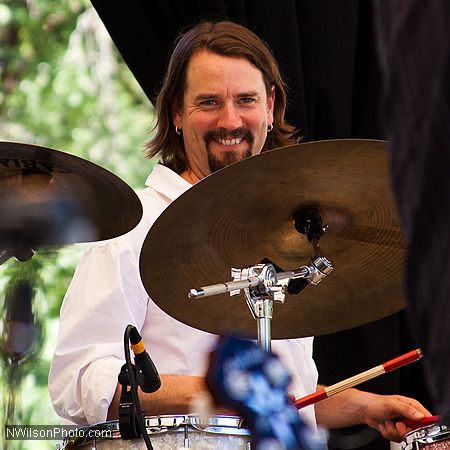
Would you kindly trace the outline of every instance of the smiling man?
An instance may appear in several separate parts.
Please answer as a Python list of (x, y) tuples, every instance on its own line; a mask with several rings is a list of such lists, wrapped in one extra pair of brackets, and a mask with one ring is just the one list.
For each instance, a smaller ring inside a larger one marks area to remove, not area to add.
[[(140, 224), (129, 233), (111, 241), (96, 243), (85, 254), (77, 269), (62, 306), (60, 329), (49, 380), (50, 392), (56, 411), (62, 416), (77, 423), (94, 423), (117, 417), (120, 390), (117, 384), (117, 376), (124, 361), (122, 338), (127, 323), (135, 324), (146, 342), (162, 380), (161, 389), (153, 394), (142, 394), (143, 409), (150, 414), (184, 414), (188, 411), (192, 400), (203, 388), (209, 353), (216, 341), (216, 336), (192, 328), (177, 321), (166, 314), (149, 298), (140, 278), (139, 254), (149, 229), (165, 208), (195, 183), (221, 168), (265, 150), (295, 143), (293, 127), (285, 122), (286, 94), (278, 67), (270, 51), (256, 35), (244, 27), (229, 22), (207, 23), (197, 25), (180, 37), (170, 60), (166, 76), (157, 101), (157, 134), (148, 144), (148, 157), (158, 156), (160, 160), (147, 180), (147, 188), (140, 194), (145, 213)], [(316, 420), (326, 427), (340, 427), (363, 423), (380, 430), (386, 438), (397, 440), (408, 430), (401, 422), (391, 420), (405, 417), (411, 420), (421, 419), (430, 413), (415, 400), (399, 396), (382, 396), (351, 389), (313, 407), (302, 409), (304, 419), (314, 425)], [(292, 376), (289, 392), (298, 398), (317, 390), (317, 372), (312, 356), (313, 337), (307, 338), (275, 341), (272, 346)]]
[(201, 50), (192, 56), (187, 66), (186, 88), (182, 104), (175, 104), (173, 110), (173, 123), (182, 134), (186, 152), (188, 168), (180, 175), (191, 183), (197, 182), (208, 174), (239, 160), (259, 153), (263, 147), (266, 139), (268, 127), (273, 125), (274, 90), (272, 86), (267, 90), (261, 72), (243, 57), (230, 57), (218, 55), (207, 50)]

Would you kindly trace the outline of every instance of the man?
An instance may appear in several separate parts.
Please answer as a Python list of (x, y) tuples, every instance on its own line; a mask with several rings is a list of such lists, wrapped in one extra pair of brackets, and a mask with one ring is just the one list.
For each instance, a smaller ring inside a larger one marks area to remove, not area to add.
[[(279, 147), (293, 142), (293, 128), (284, 122), (286, 98), (283, 82), (274, 58), (258, 37), (244, 27), (229, 22), (203, 23), (191, 29), (180, 38), (171, 58), (166, 77), (157, 102), (157, 135), (148, 145), (148, 156), (160, 156), (162, 164), (157, 165), (147, 181), (148, 186), (141, 195), (145, 216), (136, 228), (120, 238), (95, 244), (85, 254), (76, 272), (62, 306), (60, 331), (49, 379), (50, 393), (56, 410), (60, 415), (78, 423), (93, 423), (117, 417), (120, 390), (116, 380), (123, 361), (122, 335), (127, 323), (133, 323), (140, 330), (162, 379), (162, 388), (154, 394), (141, 394), (142, 407), (149, 415), (186, 413), (193, 398), (204, 389), (203, 375), (206, 368), (208, 351), (214, 346), (215, 336), (189, 327), (169, 317), (150, 300), (141, 282), (139, 271), (139, 253), (149, 228), (166, 207), (193, 184), (220, 168), (270, 148)], [(419, 420), (430, 413), (415, 400), (397, 396), (380, 396), (352, 389), (316, 405), (315, 412), (319, 423), (326, 427), (338, 427), (361, 423), (377, 428), (388, 439), (399, 440), (408, 429), (403, 423), (390, 420), (403, 417), (413, 420)], [(274, 341), (273, 348), (293, 376), (289, 392), (299, 398), (317, 389), (317, 373), (312, 357), (312, 338)], [(305, 420), (315, 424), (314, 407), (301, 410)]]

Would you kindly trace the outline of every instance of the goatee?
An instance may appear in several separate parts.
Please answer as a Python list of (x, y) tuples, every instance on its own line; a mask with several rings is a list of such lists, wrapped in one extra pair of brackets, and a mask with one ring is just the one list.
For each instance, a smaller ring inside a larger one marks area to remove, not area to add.
[(239, 152), (235, 152), (229, 151), (223, 154), (220, 160), (213, 154), (208, 150), (208, 163), (211, 174), (221, 169), (241, 160), (252, 156), (251, 148), (248, 148), (243, 154)]
[[(251, 148), (252, 148), (254, 140), (253, 136), (248, 128), (240, 127), (230, 132), (225, 129), (220, 128), (220, 129), (210, 131), (206, 133), (204, 138), (208, 155), (208, 161), (210, 172), (213, 173), (225, 167), (238, 161), (252, 156)], [(227, 151), (222, 153), (220, 159), (213, 154), (210, 149), (210, 142), (213, 141), (225, 140), (226, 139), (240, 139), (245, 140), (248, 144), (248, 148), (244, 153), (233, 151)]]

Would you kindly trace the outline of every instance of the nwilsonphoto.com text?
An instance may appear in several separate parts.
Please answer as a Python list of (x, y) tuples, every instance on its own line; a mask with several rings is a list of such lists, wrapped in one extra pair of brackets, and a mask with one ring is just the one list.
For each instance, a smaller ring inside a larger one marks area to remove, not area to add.
[(112, 430), (106, 430), (83, 428), (78, 428), (75, 426), (66, 425), (62, 426), (60, 425), (5, 425), (5, 433), (4, 435), (6, 440), (53, 440), (76, 439), (103, 439), (112, 438)]

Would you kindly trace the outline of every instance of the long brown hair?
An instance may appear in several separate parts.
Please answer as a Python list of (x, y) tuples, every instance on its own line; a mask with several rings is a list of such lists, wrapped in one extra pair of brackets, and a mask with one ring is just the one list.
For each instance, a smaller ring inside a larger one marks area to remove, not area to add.
[(186, 85), (186, 73), (189, 60), (198, 51), (204, 49), (223, 56), (245, 58), (254, 66), (261, 71), (268, 96), (275, 87), (275, 97), (273, 130), (268, 134), (263, 150), (275, 148), (295, 143), (294, 128), (285, 122), (286, 98), (285, 85), (281, 77), (279, 68), (271, 51), (258, 36), (248, 29), (240, 25), (226, 21), (216, 23), (203, 22), (195, 26), (180, 36), (170, 59), (166, 75), (156, 103), (156, 135), (146, 144), (146, 156), (150, 158), (159, 155), (162, 163), (176, 172), (180, 173), (187, 169), (187, 163), (182, 136), (176, 133), (172, 121), (172, 106), (177, 103), (181, 108), (183, 104), (183, 98)]

